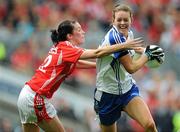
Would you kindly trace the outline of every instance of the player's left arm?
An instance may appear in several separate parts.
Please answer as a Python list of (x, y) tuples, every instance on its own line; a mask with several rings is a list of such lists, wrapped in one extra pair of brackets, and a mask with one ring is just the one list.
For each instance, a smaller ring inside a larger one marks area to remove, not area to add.
[(83, 60), (78, 60), (77, 65), (76, 63), (76, 68), (84, 69), (95, 68), (96, 68), (96, 62)]

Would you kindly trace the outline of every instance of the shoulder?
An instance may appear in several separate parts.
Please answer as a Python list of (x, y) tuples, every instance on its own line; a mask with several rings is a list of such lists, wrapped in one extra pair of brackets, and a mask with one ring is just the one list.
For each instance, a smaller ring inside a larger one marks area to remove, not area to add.
[(108, 37), (110, 44), (121, 43), (120, 35), (113, 27), (108, 33)]
[(114, 38), (114, 34), (112, 29), (113, 28), (109, 29), (107, 33), (105, 35), (101, 42), (100, 47), (104, 45), (108, 45), (111, 44), (109, 45), (114, 44), (116, 43)]
[(57, 47), (61, 47), (74, 48), (80, 48), (76, 46), (71, 43), (72, 42), (66, 41), (61, 41), (63, 42), (59, 42), (57, 45)]
[(73, 44), (68, 41), (63, 41), (59, 43), (59, 45), (66, 46), (73, 46)]
[(66, 41), (62, 41), (58, 42), (55, 46), (59, 48), (62, 46), (66, 46), (67, 45)]

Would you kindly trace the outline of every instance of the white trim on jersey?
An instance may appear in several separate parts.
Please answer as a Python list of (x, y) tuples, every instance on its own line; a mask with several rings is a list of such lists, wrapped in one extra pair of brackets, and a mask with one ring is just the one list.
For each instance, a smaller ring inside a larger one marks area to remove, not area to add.
[[(39, 88), (39, 90), (43, 89), (45, 87), (49, 84), (50, 84), (50, 83), (56, 76), (56, 69), (54, 68), (51, 74), (50, 80), (49, 78), (44, 84), (43, 84), (41, 88)], [(37, 92), (38, 92), (38, 91), (37, 90)]]
[(57, 65), (60, 65), (62, 62), (62, 57), (63, 59), (62, 52), (61, 50), (60, 53), (60, 54), (58, 58)]

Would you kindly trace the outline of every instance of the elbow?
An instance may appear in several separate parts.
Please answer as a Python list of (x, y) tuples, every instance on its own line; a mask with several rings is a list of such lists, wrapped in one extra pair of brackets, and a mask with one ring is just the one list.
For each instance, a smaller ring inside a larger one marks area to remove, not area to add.
[(96, 58), (100, 58), (105, 56), (107, 54), (99, 53), (97, 55), (96, 53)]
[(104, 50), (98, 49), (97, 49), (95, 53), (97, 59), (98, 58), (102, 57), (106, 55), (108, 55), (104, 52), (102, 51)]
[(132, 74), (136, 72), (137, 71), (129, 71), (130, 74)]
[(132, 74), (136, 72), (137, 70), (131, 67), (132, 68), (127, 68), (126, 71), (130, 74)]
[(130, 71), (126, 71), (130, 74), (132, 74), (136, 72), (137, 71), (132, 70), (128, 70)]

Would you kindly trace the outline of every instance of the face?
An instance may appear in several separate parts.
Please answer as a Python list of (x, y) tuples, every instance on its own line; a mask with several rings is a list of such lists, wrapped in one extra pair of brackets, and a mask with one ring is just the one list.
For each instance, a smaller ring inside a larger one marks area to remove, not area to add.
[(74, 25), (74, 29), (72, 35), (71, 34), (71, 38), (70, 42), (71, 40), (73, 44), (79, 45), (83, 43), (84, 43), (85, 39), (85, 33), (82, 28), (80, 24), (79, 23), (75, 23)]
[(129, 28), (130, 28), (131, 22), (131, 17), (129, 12), (123, 11), (118, 11), (115, 13), (115, 17), (113, 21), (113, 25), (116, 26), (119, 31), (120, 32), (127, 37)]

